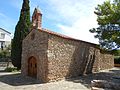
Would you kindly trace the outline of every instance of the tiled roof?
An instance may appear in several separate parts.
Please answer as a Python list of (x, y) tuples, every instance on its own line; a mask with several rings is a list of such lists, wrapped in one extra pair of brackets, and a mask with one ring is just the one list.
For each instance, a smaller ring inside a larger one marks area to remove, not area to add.
[(40, 33), (41, 31), (44, 32), (54, 35), (61, 37), (65, 39), (74, 40), (74, 41), (78, 41), (86, 43), (91, 44), (96, 46), (98, 44), (96, 44), (89, 42), (77, 39), (71, 37), (58, 33), (52, 31), (47, 29), (42, 28), (42, 29), (43, 30), (39, 29)]

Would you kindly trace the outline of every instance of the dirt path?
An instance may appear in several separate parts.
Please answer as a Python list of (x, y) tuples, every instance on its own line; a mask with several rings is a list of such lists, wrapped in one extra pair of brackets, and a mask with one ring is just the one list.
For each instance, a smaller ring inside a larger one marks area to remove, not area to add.
[(80, 83), (76, 83), (71, 81), (62, 80), (62, 81), (55, 82), (43, 84), (40, 84), (39, 82), (34, 79), (29, 77), (24, 77), (20, 75), (22, 74), (18, 73), (12, 73), (0, 72), (0, 90), (91, 90), (89, 89)]
[(90, 90), (90, 84), (92, 80), (104, 80), (116, 83), (120, 83), (120, 68), (113, 68), (113, 69), (101, 71), (100, 73), (91, 74), (86, 76), (81, 76), (73, 79), (69, 79), (56, 82), (41, 84), (36, 80), (32, 78), (28, 77), (24, 77), (19, 73), (14, 73), (2, 72), (1, 70), (0, 75), (0, 90)]

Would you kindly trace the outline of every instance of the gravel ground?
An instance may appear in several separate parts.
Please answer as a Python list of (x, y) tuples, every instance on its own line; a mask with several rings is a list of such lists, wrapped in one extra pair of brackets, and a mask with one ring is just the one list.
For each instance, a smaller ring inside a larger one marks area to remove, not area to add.
[(20, 72), (12, 73), (11, 73), (0, 71), (0, 90), (90, 90), (90, 85), (92, 80), (105, 80), (110, 82), (119, 83), (120, 83), (120, 68), (113, 68), (109, 70), (105, 70), (98, 73), (91, 74), (84, 76), (82, 76), (75, 78), (63, 80), (56, 82), (47, 83), (41, 84), (36, 80), (32, 78), (28, 77), (25, 77), (21, 76)]

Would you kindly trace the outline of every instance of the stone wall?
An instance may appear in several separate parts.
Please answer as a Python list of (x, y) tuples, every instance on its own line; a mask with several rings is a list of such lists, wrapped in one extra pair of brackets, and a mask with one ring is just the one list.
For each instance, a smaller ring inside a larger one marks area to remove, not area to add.
[(65, 78), (76, 77), (80, 75), (86, 74), (94, 72), (98, 72), (99, 70), (111, 68), (114, 66), (113, 63), (113, 56), (109, 54), (104, 54), (99, 51), (101, 50), (96, 47), (96, 44), (93, 44), (82, 41), (69, 38), (62, 37), (58, 35), (53, 34), (46, 31), (32, 30), (29, 35), (25, 38), (23, 42), (22, 55), (22, 70), (21, 70), (23, 75), (27, 75), (28, 73), (28, 59), (32, 56), (34, 56), (36, 58), (37, 62), (37, 79), (38, 79), (43, 82), (47, 82), (59, 80)]
[[(99, 49), (97, 48), (95, 44), (87, 43), (88, 42), (79, 41), (75, 40), (67, 39), (54, 35), (49, 34), (48, 49), (48, 79), (51, 81), (58, 80), (64, 78), (75, 77), (81, 75), (90, 73), (94, 72), (98, 72), (101, 69), (105, 69), (112, 68), (113, 66), (113, 56), (106, 54), (101, 54)], [(102, 59), (104, 62), (103, 64), (101, 61)], [(108, 65), (110, 66), (107, 66)]]
[(114, 56), (112, 54), (106, 53), (102, 53), (101, 51), (100, 57), (99, 61), (100, 59), (99, 64), (99, 68), (100, 70), (109, 69), (114, 67)]
[(28, 75), (28, 59), (32, 56), (34, 56), (36, 58), (37, 62), (37, 79), (38, 79), (43, 82), (47, 82), (47, 54), (46, 50), (47, 52), (48, 42), (48, 35), (43, 32), (40, 32), (36, 30), (32, 30), (34, 31), (30, 31), (32, 32), (25, 38), (23, 42), (22, 55), (22, 65), (21, 72), (22, 70), (22, 75)]

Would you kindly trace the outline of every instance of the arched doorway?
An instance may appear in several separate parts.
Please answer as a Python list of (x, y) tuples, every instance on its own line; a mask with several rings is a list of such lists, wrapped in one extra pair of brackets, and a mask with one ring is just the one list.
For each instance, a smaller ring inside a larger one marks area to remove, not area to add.
[(37, 76), (37, 62), (36, 58), (32, 56), (32, 58), (31, 56), (28, 60), (28, 76), (36, 78)]

